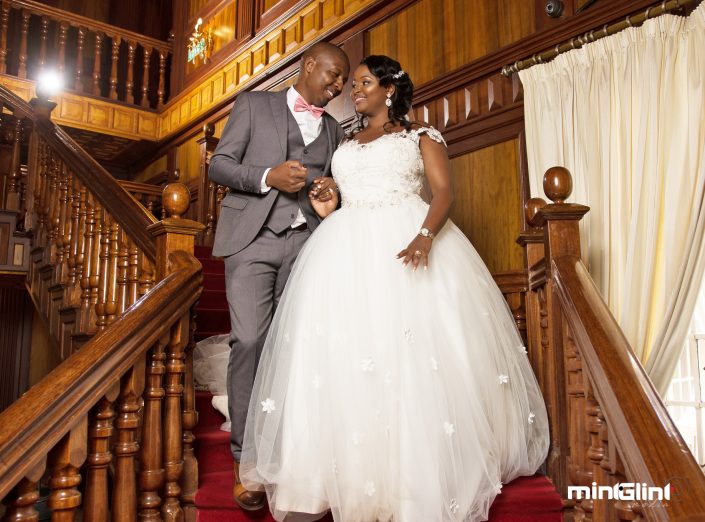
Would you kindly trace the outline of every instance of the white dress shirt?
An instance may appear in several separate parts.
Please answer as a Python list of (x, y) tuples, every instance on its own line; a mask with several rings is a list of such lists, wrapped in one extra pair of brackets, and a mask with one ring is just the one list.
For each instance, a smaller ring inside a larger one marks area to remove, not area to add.
[[(292, 85), (287, 92), (287, 105), (291, 113), (298, 124), (303, 140), (305, 147), (317, 138), (321, 131), (323, 119), (314, 117), (309, 111), (295, 112), (294, 107), (296, 101), (300, 95), (296, 89)], [(265, 171), (261, 180), (261, 193), (267, 193), (272, 188), (266, 184), (266, 177), (271, 168), (267, 168)], [(294, 228), (307, 222), (300, 208), (298, 214), (291, 227)]]

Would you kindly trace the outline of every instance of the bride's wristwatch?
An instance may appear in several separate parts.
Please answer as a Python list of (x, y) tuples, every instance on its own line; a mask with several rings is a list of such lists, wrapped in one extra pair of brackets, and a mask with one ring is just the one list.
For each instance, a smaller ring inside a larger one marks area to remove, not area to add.
[(429, 238), (429, 239), (433, 239), (435, 236), (428, 228), (422, 227), (424, 228), (421, 228), (418, 234), (418, 235)]

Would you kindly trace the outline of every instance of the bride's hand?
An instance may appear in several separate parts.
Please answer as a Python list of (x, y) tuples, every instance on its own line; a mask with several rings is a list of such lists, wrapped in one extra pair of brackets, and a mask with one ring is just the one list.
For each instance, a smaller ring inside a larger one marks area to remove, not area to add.
[(317, 178), (314, 182), (314, 187), (309, 193), (310, 202), (315, 212), (322, 218), (324, 218), (331, 214), (337, 207), (339, 200), (337, 192), (337, 187), (332, 179), (328, 178)]
[(397, 254), (397, 258), (399, 259), (403, 258), (403, 267), (410, 263), (412, 263), (414, 272), (420, 264), (427, 270), (429, 262), (428, 256), (432, 246), (432, 238), (417, 235), (409, 244), (407, 248), (401, 251)]

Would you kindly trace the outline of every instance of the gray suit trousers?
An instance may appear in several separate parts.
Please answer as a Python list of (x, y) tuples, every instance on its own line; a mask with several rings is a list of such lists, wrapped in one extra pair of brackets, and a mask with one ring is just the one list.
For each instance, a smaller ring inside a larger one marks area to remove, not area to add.
[(224, 258), (225, 269), (226, 294), (229, 306), (231, 322), (230, 344), (231, 348), (228, 369), (227, 384), (231, 425), (231, 450), (236, 461), (240, 461), (247, 414), (254, 381), (261, 353), (273, 315), (297, 255), (310, 235), (308, 230), (297, 231), (289, 229), (278, 235), (265, 227), (249, 245), (235, 254)]

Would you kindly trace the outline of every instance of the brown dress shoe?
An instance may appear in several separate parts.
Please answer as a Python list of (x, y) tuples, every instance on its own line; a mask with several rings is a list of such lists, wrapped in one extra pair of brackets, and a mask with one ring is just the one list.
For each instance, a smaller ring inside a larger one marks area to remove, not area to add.
[(252, 511), (258, 510), (265, 506), (265, 493), (258, 491), (249, 491), (241, 484), (239, 476), (239, 463), (234, 461), (234, 479), (233, 496), (235, 501), (243, 510)]

